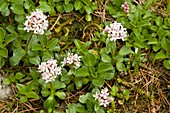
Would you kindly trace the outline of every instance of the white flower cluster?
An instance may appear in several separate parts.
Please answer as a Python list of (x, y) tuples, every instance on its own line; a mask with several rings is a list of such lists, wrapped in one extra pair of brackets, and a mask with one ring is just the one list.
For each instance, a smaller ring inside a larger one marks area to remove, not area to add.
[(41, 62), (41, 63), (38, 68), (38, 70), (41, 74), (42, 72), (42, 80), (43, 78), (46, 82), (46, 83), (54, 81), (57, 75), (61, 75), (61, 67), (57, 66), (57, 62), (56, 64), (57, 60), (51, 59), (46, 62)]
[(25, 26), (24, 30), (26, 30), (28, 32), (32, 31), (36, 34), (42, 34), (40, 35), (44, 34), (44, 31), (47, 30), (48, 24), (47, 16), (42, 13), (44, 12), (40, 11), (42, 10), (36, 9), (36, 11), (32, 12), (30, 16), (26, 16), (27, 19), (24, 24)]
[(124, 40), (124, 38), (127, 37), (127, 32), (126, 28), (123, 27), (121, 23), (119, 23), (116, 21), (113, 22), (115, 23), (110, 24), (110, 27), (108, 26), (105, 27), (104, 31), (107, 32), (109, 37), (111, 37), (110, 40), (112, 41), (116, 41), (118, 39), (122, 39), (123, 42)]
[(129, 6), (127, 2), (124, 2), (124, 4), (122, 4), (122, 7), (126, 13), (129, 13)]
[(92, 96), (96, 99), (94, 100), (98, 100), (100, 105), (100, 106), (104, 105), (102, 106), (107, 107), (107, 105), (109, 105), (113, 100), (113, 98), (111, 97), (109, 97), (108, 88), (103, 88), (105, 89), (102, 89), (100, 93), (95, 92), (97, 93), (96, 94)]
[(73, 64), (77, 66), (75, 67), (80, 67), (80, 60), (81, 56), (77, 55), (79, 54), (68, 53), (66, 58), (63, 58), (65, 59), (61, 62), (62, 64), (62, 66), (69, 65)]

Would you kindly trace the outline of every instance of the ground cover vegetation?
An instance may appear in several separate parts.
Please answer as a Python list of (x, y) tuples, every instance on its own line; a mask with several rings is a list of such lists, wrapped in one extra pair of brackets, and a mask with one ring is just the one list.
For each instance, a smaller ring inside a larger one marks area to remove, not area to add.
[(0, 55), (1, 87), (0, 112), (3, 113), (166, 113), (170, 112), (170, 56), (170, 2), (167, 0), (0, 0)]

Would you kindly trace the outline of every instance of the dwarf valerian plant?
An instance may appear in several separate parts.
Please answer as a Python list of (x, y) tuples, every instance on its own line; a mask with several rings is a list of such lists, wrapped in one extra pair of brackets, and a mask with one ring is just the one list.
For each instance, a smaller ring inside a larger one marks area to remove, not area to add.
[(118, 39), (122, 39), (123, 42), (124, 40), (127, 36), (127, 33), (126, 28), (124, 28), (122, 24), (117, 22), (118, 21), (114, 21), (114, 23), (111, 23), (109, 26), (107, 25), (104, 30), (107, 34), (108, 33), (109, 38), (110, 36), (110, 41), (116, 41)]
[(113, 100), (113, 98), (109, 96), (108, 88), (107, 87), (103, 89), (102, 89), (100, 93), (95, 92), (97, 93), (96, 94), (92, 96), (96, 99), (94, 100), (98, 100), (98, 101), (101, 107), (102, 106), (107, 107)]
[(46, 62), (41, 62), (41, 63), (38, 68), (38, 70), (42, 75), (42, 79), (43, 79), (47, 82), (45, 83), (51, 82), (55, 80), (56, 76), (61, 75), (62, 71), (61, 73), (61, 67), (57, 65), (57, 60), (51, 59)]
[(63, 58), (65, 59), (61, 62), (62, 66), (74, 64), (75, 65), (78, 67), (80, 67), (80, 58), (82, 57), (77, 54), (74, 54), (69, 52), (69, 54), (68, 52), (66, 58)]
[(129, 7), (128, 3), (126, 2), (124, 2), (121, 7), (123, 8), (124, 12), (129, 13), (130, 8)]
[(44, 34), (44, 31), (47, 30), (48, 26), (48, 22), (46, 14), (45, 16), (42, 11), (38, 9), (35, 10), (37, 11), (31, 12), (31, 15), (25, 17), (27, 18), (27, 19), (24, 24), (25, 26), (24, 30), (26, 30), (28, 32), (33, 31), (35, 35), (36, 34), (42, 34), (40, 35)]

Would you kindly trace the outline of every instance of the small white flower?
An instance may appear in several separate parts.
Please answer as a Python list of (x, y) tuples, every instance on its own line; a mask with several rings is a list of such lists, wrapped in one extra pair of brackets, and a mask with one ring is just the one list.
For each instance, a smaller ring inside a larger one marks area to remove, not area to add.
[(76, 67), (80, 67), (81, 63), (79, 62), (81, 61), (80, 58), (82, 57), (77, 54), (69, 53), (68, 52), (66, 58), (63, 58), (65, 59), (61, 62), (62, 66), (74, 64)]
[(127, 33), (126, 28), (123, 28), (122, 24), (117, 22), (118, 21), (114, 21), (114, 23), (111, 23), (109, 28), (109, 26), (106, 26), (104, 30), (104, 31), (109, 34), (107, 35), (110, 37), (110, 41), (116, 41), (118, 39), (122, 39), (123, 42), (125, 37), (126, 38), (127, 37)]
[(95, 92), (97, 93), (96, 94), (92, 96), (96, 99), (94, 100), (98, 100), (100, 106), (108, 107), (106, 106), (109, 105), (113, 100), (113, 98), (111, 97), (109, 97), (108, 89), (107, 88), (103, 88), (105, 89), (102, 89), (100, 93)]
[(57, 64), (57, 60), (51, 59), (46, 62), (42, 62), (39, 66), (38, 69), (38, 73), (39, 71), (42, 75), (42, 79), (46, 81), (46, 83), (54, 81), (57, 76), (62, 74), (61, 71), (61, 66), (60, 68)]
[(44, 34), (44, 31), (47, 30), (48, 24), (47, 16), (42, 13), (44, 12), (40, 11), (42, 10), (36, 9), (36, 11), (32, 12), (30, 16), (26, 16), (27, 19), (24, 24), (25, 25), (24, 30), (26, 30), (28, 32), (33, 31), (35, 35), (36, 34), (42, 34), (40, 35)]

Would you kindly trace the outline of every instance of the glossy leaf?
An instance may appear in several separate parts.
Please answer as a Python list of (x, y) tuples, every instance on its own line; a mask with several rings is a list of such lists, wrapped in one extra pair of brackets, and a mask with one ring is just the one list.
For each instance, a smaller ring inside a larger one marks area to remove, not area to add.
[(163, 63), (166, 69), (170, 69), (170, 60), (164, 60)]
[(71, 12), (73, 9), (73, 5), (70, 3), (62, 5), (64, 6), (64, 9), (66, 13)]
[(109, 55), (105, 54), (104, 53), (101, 57), (102, 61), (107, 63), (111, 63), (111, 59)]
[(125, 70), (125, 66), (122, 62), (118, 61), (116, 63), (116, 67), (118, 71), (122, 71)]
[(113, 68), (112, 64), (108, 63), (107, 63), (102, 62), (98, 64), (98, 67), (97, 72), (99, 73), (103, 73), (110, 70), (113, 70)]
[(166, 38), (163, 38), (161, 42), (161, 44), (162, 48), (166, 50), (167, 51), (169, 51), (170, 49), (170, 40)]
[(12, 6), (10, 7), (12, 11), (16, 14), (21, 15), (25, 13), (23, 7), (23, 5), (18, 3), (14, 3), (16, 4), (12, 4)]
[(6, 48), (2, 46), (0, 46), (0, 56), (4, 57), (5, 58), (9, 57), (8, 56), (8, 52), (7, 48)]
[(93, 53), (88, 53), (84, 58), (83, 60), (84, 64), (88, 66), (92, 66), (95, 65), (95, 64), (97, 60), (95, 56), (96, 55), (91, 54)]
[(119, 50), (118, 54), (121, 55), (126, 55), (130, 53), (131, 51), (132, 50), (128, 47), (124, 46)]
[(53, 106), (54, 104), (54, 99), (55, 101), (54, 96), (49, 96), (45, 101), (43, 106), (46, 108), (49, 108)]
[(75, 9), (78, 10), (82, 8), (83, 4), (80, 0), (76, 0), (74, 4)]
[(85, 77), (89, 75), (89, 72), (87, 71), (89, 71), (87, 67), (83, 67), (79, 68), (76, 74), (76, 77)]
[(16, 49), (15, 49), (13, 53), (13, 56), (9, 59), (10, 63), (12, 66), (17, 66), (15, 65), (19, 64), (20, 60), (23, 58), (26, 53), (26, 51), (24, 49), (20, 48)]
[(43, 3), (39, 5), (38, 8), (42, 10), (44, 12), (50, 12), (51, 11), (51, 7), (47, 4), (45, 3)]
[(6, 31), (2, 28), (0, 26), (0, 43), (1, 45), (5, 37), (6, 33)]
[(59, 91), (55, 92), (55, 95), (59, 97), (57, 98), (64, 99), (66, 98), (66, 94), (62, 91)]

